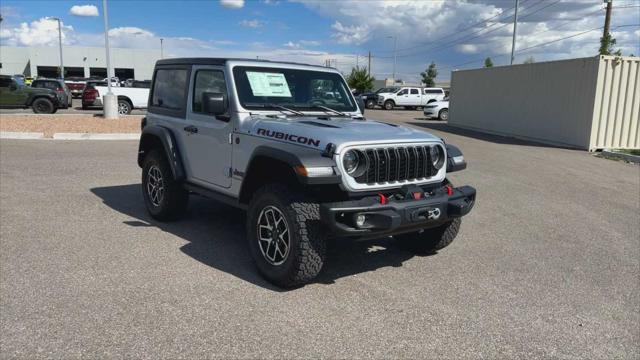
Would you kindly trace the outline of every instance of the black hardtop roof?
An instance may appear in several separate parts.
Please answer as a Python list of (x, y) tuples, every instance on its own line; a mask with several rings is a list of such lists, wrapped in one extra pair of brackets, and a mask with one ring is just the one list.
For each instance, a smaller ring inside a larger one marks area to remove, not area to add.
[(236, 58), (206, 58), (200, 57), (198, 58), (174, 58), (158, 60), (155, 66), (175, 65), (225, 65), (227, 61), (244, 61), (269, 64), (269, 63), (274, 63), (309, 66), (322, 68), (326, 68), (322, 66), (301, 63), (282, 61), (275, 61), (260, 59)]

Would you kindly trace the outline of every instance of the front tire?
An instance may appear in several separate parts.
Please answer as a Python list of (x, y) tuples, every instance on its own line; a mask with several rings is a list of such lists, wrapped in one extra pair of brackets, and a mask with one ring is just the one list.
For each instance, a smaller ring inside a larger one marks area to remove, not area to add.
[(151, 150), (144, 159), (142, 175), (142, 189), (145, 205), (150, 215), (156, 220), (163, 221), (174, 220), (181, 216), (185, 211), (188, 204), (188, 191), (183, 188), (174, 178), (169, 165), (164, 155), (158, 150)]
[(393, 110), (393, 109), (395, 105), (393, 101), (391, 100), (387, 100), (384, 104), (384, 105), (385, 110)]
[(447, 121), (448, 119), (448, 109), (444, 109), (440, 111), (438, 115), (438, 118), (443, 121)]
[(51, 101), (45, 98), (38, 98), (33, 101), (32, 106), (33, 112), (39, 114), (51, 114), (55, 112), (55, 107)]
[(256, 192), (251, 201), (247, 214), (247, 238), (249, 242), (249, 249), (259, 271), (268, 281), (278, 286), (288, 288), (304, 284), (314, 279), (322, 269), (326, 255), (326, 236), (320, 223), (319, 205), (299, 192), (278, 184), (274, 184), (265, 186)]
[(461, 218), (457, 218), (453, 220), (435, 228), (427, 229), (418, 232), (414, 232), (405, 234), (395, 235), (394, 238), (402, 243), (411, 250), (420, 253), (432, 253), (442, 249), (451, 244), (456, 237), (459, 231), (461, 223)]

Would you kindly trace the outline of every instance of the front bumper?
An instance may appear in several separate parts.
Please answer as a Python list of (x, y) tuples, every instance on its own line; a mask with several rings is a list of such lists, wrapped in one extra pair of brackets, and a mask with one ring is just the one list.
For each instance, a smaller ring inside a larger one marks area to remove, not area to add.
[[(355, 201), (349, 201), (321, 204), (320, 209), (322, 221), (335, 236), (367, 237), (386, 236), (439, 226), (453, 219), (464, 216), (470, 212), (475, 204), (476, 190), (470, 186), (465, 186), (454, 188), (449, 193), (444, 186), (430, 192), (423, 192), (421, 198), (416, 201), (412, 198), (405, 200), (390, 200), (383, 204), (379, 196), (374, 196)], [(358, 226), (356, 219), (362, 214), (366, 219), (363, 225)]]

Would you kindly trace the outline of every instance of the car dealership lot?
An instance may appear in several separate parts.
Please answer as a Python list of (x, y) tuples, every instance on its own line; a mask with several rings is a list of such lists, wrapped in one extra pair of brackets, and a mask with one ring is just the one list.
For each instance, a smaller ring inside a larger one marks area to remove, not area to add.
[(0, 348), (2, 357), (127, 357), (169, 358), (240, 357), (245, 358), (336, 357), (492, 358), (503, 357), (638, 358), (640, 338), (640, 229), (639, 225), (640, 173), (638, 166), (597, 158), (586, 152), (549, 147), (452, 129), (442, 122), (421, 120), (421, 111), (367, 111), (366, 116), (424, 127), (461, 148), (470, 168), (450, 176), (455, 184), (469, 184), (478, 188), (477, 206), (463, 222), (461, 233), (452, 245), (434, 256), (415, 256), (389, 239), (358, 243), (338, 241), (333, 245), (325, 271), (316, 283), (295, 290), (281, 291), (260, 278), (253, 266), (245, 242), (243, 212), (194, 196), (187, 218), (163, 225), (151, 220), (144, 208), (140, 191), (140, 171), (136, 164), (137, 142), (84, 142), (0, 140)]
[[(102, 108), (94, 108), (83, 110), (82, 107), (82, 100), (78, 98), (72, 99), (72, 106), (66, 109), (58, 109), (56, 114), (102, 114), (103, 112)], [(33, 114), (33, 110), (30, 108), (25, 109), (0, 109), (0, 114)], [(131, 115), (141, 115), (146, 114), (146, 110), (138, 109), (134, 109), (131, 111)]]

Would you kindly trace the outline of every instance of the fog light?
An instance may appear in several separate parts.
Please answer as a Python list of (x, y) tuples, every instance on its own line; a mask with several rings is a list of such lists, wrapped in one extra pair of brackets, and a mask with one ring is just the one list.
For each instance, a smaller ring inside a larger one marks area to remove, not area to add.
[(365, 223), (366, 220), (366, 216), (363, 214), (358, 214), (356, 218), (356, 226), (359, 227), (363, 227)]

